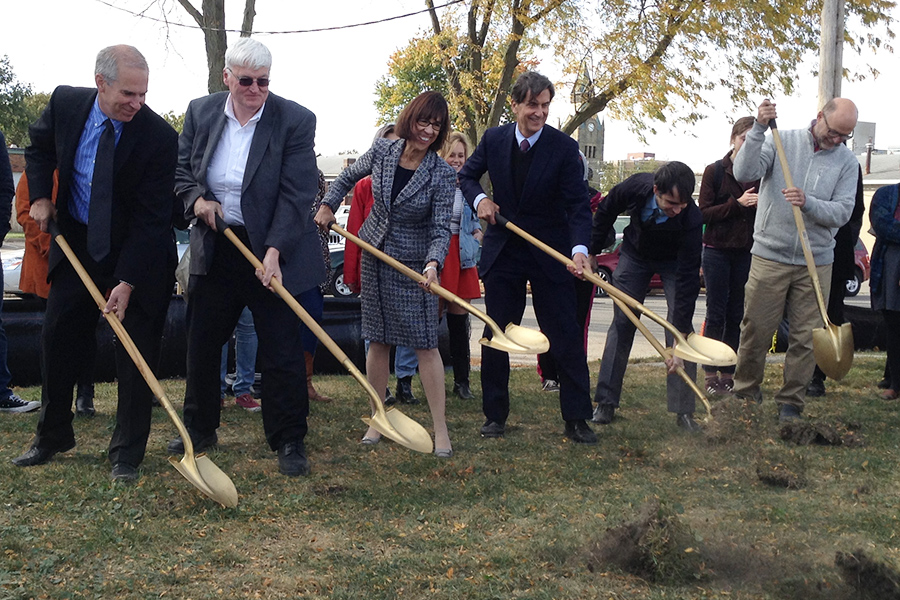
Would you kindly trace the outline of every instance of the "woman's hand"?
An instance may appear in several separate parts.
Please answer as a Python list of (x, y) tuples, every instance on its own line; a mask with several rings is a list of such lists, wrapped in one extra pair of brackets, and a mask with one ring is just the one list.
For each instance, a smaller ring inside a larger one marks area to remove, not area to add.
[(438, 274), (437, 269), (438, 265), (435, 261), (431, 261), (426, 264), (423, 274), (425, 277), (425, 281), (420, 281), (419, 284), (422, 288), (431, 293), (430, 285), (433, 283), (438, 283)]
[(336, 222), (333, 210), (328, 205), (322, 204), (315, 215), (314, 220), (318, 227), (323, 230), (326, 231), (330, 230), (330, 225)]
[(737, 199), (740, 205), (747, 207), (753, 207), (757, 205), (758, 201), (758, 193), (756, 193), (756, 187), (752, 187), (745, 191), (743, 195)]

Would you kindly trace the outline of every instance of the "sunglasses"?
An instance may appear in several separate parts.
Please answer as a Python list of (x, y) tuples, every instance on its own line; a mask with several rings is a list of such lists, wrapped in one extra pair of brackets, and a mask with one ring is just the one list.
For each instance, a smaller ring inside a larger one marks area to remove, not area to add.
[[(254, 78), (247, 76), (242, 77), (237, 77), (238, 82), (240, 86), (245, 87), (250, 87), (254, 82)], [(260, 77), (255, 80), (259, 88), (264, 88), (269, 86), (270, 80), (268, 77)], [(234, 77), (234, 73), (229, 69), (229, 71)]]

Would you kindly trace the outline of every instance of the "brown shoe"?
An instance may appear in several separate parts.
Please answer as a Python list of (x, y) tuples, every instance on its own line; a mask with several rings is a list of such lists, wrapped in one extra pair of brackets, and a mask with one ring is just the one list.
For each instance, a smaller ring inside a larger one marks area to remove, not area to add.
[(886, 389), (881, 393), (881, 397), (885, 400), (896, 400), (898, 397), (898, 392), (892, 389)]
[(308, 352), (304, 352), (306, 368), (307, 382), (307, 389), (309, 400), (318, 402), (329, 403), (333, 401), (331, 398), (318, 393), (315, 389), (312, 382), (313, 370), (314, 355)]

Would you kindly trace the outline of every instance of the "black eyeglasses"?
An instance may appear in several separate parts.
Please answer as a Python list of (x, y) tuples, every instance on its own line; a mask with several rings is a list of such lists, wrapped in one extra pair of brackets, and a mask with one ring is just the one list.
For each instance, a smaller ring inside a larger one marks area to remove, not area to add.
[[(250, 87), (254, 83), (254, 79), (254, 78), (248, 76), (238, 77), (229, 69), (228, 69), (231, 74), (237, 78), (239, 84), (243, 87)], [(268, 77), (261, 77), (255, 79), (255, 81), (260, 88), (268, 87), (270, 80)]]
[(832, 129), (831, 128), (823, 111), (822, 116), (823, 120), (828, 128), (827, 132), (827, 136), (831, 138), (839, 138), (842, 142), (853, 138), (854, 132), (852, 131), (848, 134), (844, 134)]
[(416, 121), (416, 122), (419, 127), (424, 130), (431, 126), (434, 132), (440, 132), (442, 127), (442, 123), (428, 120), (424, 119), (420, 119)]

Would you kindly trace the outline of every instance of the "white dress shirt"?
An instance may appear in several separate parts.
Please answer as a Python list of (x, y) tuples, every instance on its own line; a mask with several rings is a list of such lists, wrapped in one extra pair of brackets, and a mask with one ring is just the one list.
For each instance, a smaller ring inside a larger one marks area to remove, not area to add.
[(244, 225), (241, 206), (241, 196), (243, 180), (250, 149), (256, 127), (264, 111), (265, 103), (245, 125), (241, 126), (234, 114), (231, 95), (229, 94), (225, 104), (224, 111), (226, 118), (226, 125), (208, 166), (207, 175), (207, 182), (209, 189), (222, 206), (226, 225)]

